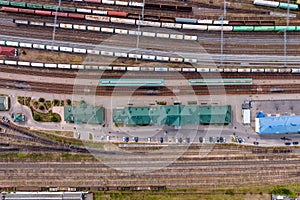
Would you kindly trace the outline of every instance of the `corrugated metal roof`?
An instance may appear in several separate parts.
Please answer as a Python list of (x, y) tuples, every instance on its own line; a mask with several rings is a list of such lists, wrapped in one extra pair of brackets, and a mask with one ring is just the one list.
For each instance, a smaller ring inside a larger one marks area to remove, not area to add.
[(264, 117), (258, 118), (259, 122), (259, 133), (262, 134), (274, 134), (293, 133), (300, 133), (300, 116), (273, 116), (269, 117)]

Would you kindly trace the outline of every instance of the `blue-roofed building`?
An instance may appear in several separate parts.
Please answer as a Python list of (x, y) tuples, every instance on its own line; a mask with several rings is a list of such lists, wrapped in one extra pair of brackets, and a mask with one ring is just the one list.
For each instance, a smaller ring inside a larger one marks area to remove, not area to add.
[(263, 113), (259, 112), (255, 120), (256, 121), (255, 128), (256, 132), (260, 134), (276, 134), (295, 133), (300, 133), (300, 116), (274, 116), (266, 117)]

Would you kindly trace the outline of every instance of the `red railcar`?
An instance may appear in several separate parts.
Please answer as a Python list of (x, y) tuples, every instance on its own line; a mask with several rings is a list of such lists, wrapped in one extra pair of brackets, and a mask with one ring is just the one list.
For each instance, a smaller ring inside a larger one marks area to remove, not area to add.
[(8, 7), (2, 7), (1, 10), (7, 12), (19, 12), (19, 9), (18, 8)]
[[(57, 12), (57, 15), (59, 17), (68, 17), (68, 13), (61, 12)], [(56, 14), (56, 12), (54, 11), (51, 12), (52, 16), (55, 16)]]
[(70, 13), (67, 15), (71, 18), (81, 19), (85, 19), (85, 15), (83, 14)]
[(124, 12), (110, 11), (108, 11), (108, 15), (111, 16), (126, 17), (127, 17), (128, 13)]
[(42, 15), (51, 16), (51, 11), (35, 10), (35, 14)]
[(101, 3), (101, 0), (85, 0), (85, 2), (96, 3)]
[(19, 12), (21, 13), (34, 14), (34, 10), (32, 9), (27, 9), (19, 8)]

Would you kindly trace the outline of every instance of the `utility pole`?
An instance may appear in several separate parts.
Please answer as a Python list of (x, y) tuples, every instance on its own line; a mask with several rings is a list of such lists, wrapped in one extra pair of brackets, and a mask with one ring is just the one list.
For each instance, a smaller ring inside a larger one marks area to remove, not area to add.
[(136, 56), (135, 60), (137, 63), (138, 58), (137, 58), (139, 46), (140, 29), (140, 21), (143, 20), (144, 20), (144, 14), (145, 0), (143, 0), (142, 13), (142, 19), (139, 14), (138, 32), (137, 35), (136, 50)]
[(57, 15), (59, 8), (60, 10), (61, 4), (61, 0), (59, 0), (59, 4), (58, 7), (56, 7), (55, 15), (54, 20), (54, 24), (52, 36), (52, 47), (54, 45), (55, 39), (56, 28), (57, 22)]
[(284, 30), (284, 67), (286, 67), (287, 63), (287, 32), (286, 34), (289, 25), (289, 21), (290, 7), (290, 0), (287, 0), (288, 5), (287, 9), (286, 22), (286, 28)]
[(223, 55), (224, 39), (224, 29), (223, 31), (224, 26), (223, 28), (224, 19), (226, 16), (226, 0), (224, 0), (223, 12), (223, 16), (222, 16), (218, 19), (221, 19), (221, 41), (220, 56), (220, 64), (222, 67), (223, 63)]

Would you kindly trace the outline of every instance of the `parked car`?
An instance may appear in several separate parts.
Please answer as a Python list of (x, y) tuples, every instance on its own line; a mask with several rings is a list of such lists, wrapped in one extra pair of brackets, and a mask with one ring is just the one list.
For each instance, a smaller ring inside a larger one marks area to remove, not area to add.
[(254, 141), (253, 144), (255, 145), (259, 145), (259, 142)]
[(298, 145), (300, 143), (298, 141), (294, 141), (293, 144), (294, 145)]
[(138, 142), (138, 137), (133, 137), (133, 142)]
[(160, 137), (160, 143), (163, 143), (164, 140), (163, 137)]

